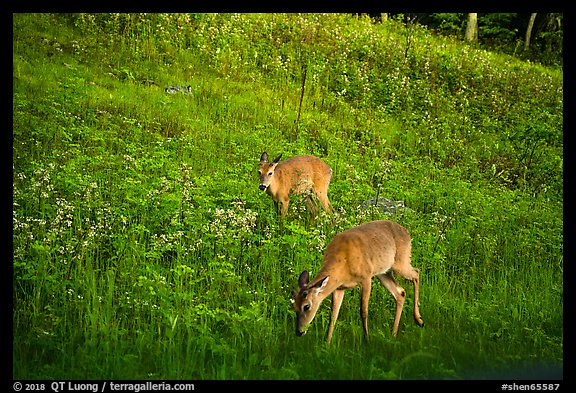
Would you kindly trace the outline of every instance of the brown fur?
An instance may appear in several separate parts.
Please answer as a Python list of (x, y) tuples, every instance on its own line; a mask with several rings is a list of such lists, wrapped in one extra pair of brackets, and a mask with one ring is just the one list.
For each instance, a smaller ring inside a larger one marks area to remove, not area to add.
[(335, 236), (326, 249), (320, 270), (312, 281), (308, 283), (308, 271), (303, 271), (299, 279), (299, 290), (293, 292), (297, 322), (296, 331), (298, 335), (304, 334), (307, 326), (311, 323), (322, 301), (332, 293), (332, 310), (327, 339), (330, 344), (334, 327), (344, 295), (345, 290), (360, 285), (361, 291), (361, 317), (365, 336), (368, 337), (367, 316), (372, 277), (376, 276), (396, 300), (396, 312), (392, 332), (396, 336), (405, 299), (406, 291), (394, 280), (394, 274), (401, 276), (413, 282), (414, 286), (414, 319), (419, 326), (424, 326), (419, 310), (419, 271), (411, 266), (411, 239), (407, 230), (395, 222), (382, 220), (369, 222), (344, 231)]
[(327, 196), (328, 189), (332, 175), (332, 169), (320, 159), (316, 157), (307, 155), (296, 156), (284, 161), (280, 162), (281, 155), (271, 162), (268, 161), (268, 156), (265, 151), (261, 156), (259, 168), (260, 189), (264, 191), (272, 197), (276, 210), (283, 218), (288, 210), (290, 194), (300, 195), (299, 194), (309, 193), (306, 197), (306, 202), (309, 208), (313, 213), (317, 213), (317, 209), (312, 196), (316, 197), (326, 211), (334, 211)]

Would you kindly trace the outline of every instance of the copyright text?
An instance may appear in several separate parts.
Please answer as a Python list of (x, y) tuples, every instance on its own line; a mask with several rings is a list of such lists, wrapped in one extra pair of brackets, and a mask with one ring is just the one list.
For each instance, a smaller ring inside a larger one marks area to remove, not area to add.
[(122, 383), (103, 381), (96, 382), (64, 381), (56, 381), (47, 383), (41, 382), (36, 382), (32, 383), (24, 382), (13, 382), (13, 391), (18, 392), (22, 391), (26, 392), (37, 391), (35, 392), (51, 391), (55, 393), (68, 392), (91, 392), (95, 393), (114, 392), (132, 392), (137, 393), (147, 391), (194, 391), (195, 387), (194, 383), (183, 383), (153, 382), (149, 381), (145, 382), (120, 382)]

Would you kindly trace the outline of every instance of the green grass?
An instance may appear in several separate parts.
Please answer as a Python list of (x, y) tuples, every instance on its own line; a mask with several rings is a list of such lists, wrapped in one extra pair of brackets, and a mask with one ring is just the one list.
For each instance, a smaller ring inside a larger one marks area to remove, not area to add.
[[(13, 379), (454, 379), (559, 376), (563, 367), (563, 83), (562, 72), (479, 50), (393, 21), (378, 25), (346, 15), (76, 15), (14, 15), (13, 92)], [(408, 297), (397, 340), (391, 334), (394, 299), (375, 281), (369, 307), (370, 342), (364, 342), (358, 310), (359, 289), (347, 292), (330, 349), (325, 344), (330, 302), (323, 304), (307, 335), (296, 338), (290, 294), (302, 269), (318, 272), (324, 248), (336, 233), (369, 220), (392, 218), (408, 228), (413, 238), (413, 265), (421, 269), (421, 311), (426, 327), (418, 328), (410, 318), (412, 286), (403, 281)], [(287, 219), (281, 224), (268, 197), (257, 189), (257, 162), (265, 149), (272, 155), (316, 154), (335, 170), (329, 193), (336, 215), (311, 220), (301, 200), (293, 198)], [(363, 201), (376, 196), (405, 201), (410, 210), (394, 216), (357, 208)], [(193, 94), (168, 96), (162, 88), (171, 84), (192, 85)], [(296, 124), (304, 64), (307, 76), (300, 122)], [(156, 81), (152, 87), (141, 83), (145, 78)]]

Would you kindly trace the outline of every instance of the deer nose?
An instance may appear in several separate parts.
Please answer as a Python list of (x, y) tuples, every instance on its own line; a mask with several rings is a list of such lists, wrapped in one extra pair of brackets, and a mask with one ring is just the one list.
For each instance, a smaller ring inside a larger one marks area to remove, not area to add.
[(305, 332), (307, 331), (304, 331), (296, 330), (296, 335), (298, 336), (302, 336), (307, 333)]
[(260, 184), (259, 189), (263, 191), (267, 188), (267, 186), (263, 184)]

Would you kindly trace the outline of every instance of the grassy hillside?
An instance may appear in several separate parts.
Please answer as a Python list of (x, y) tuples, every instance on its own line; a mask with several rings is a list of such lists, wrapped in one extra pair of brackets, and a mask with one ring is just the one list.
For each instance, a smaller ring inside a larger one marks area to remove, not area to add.
[[(392, 20), (377, 25), (348, 15), (223, 14), (177, 15), (154, 14), (42, 15), (17, 14), (13, 20), (13, 378), (18, 379), (440, 379), (560, 377), (563, 364), (563, 72), (482, 51)], [(369, 308), (370, 342), (364, 343), (358, 309), (359, 289), (347, 291), (330, 349), (325, 346), (330, 301), (324, 303), (307, 335), (296, 338), (290, 292), (302, 270), (318, 271), (324, 249), (336, 233), (365, 221), (387, 218), (403, 224), (413, 236), (413, 265), (421, 270), (421, 311), (426, 327), (418, 328), (411, 319), (412, 285), (402, 280), (408, 296), (397, 339), (391, 336), (394, 307), (392, 296), (375, 280)], [(258, 190), (257, 165), (263, 151), (286, 158), (299, 154), (315, 154), (335, 170), (328, 195), (337, 213), (311, 220), (301, 199), (293, 198), (287, 219), (280, 223), (269, 197)], [(377, 196), (404, 202), (409, 209), (393, 215), (359, 207), (363, 201)], [(191, 85), (191, 94), (168, 95), (163, 88), (170, 85)]]

